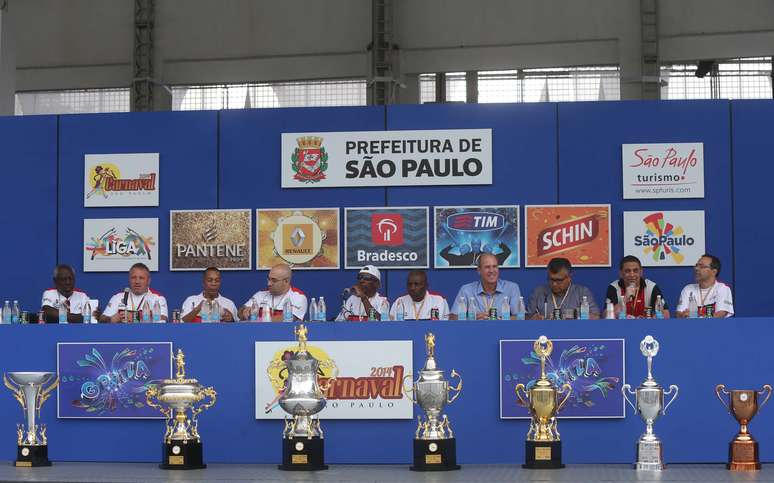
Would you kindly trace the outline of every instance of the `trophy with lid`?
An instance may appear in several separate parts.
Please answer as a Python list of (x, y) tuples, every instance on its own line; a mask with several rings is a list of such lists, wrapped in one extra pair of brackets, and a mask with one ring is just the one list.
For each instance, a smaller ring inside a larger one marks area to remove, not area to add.
[[(729, 461), (726, 468), (733, 471), (753, 471), (761, 469), (758, 443), (748, 431), (748, 425), (759, 410), (770, 398), (772, 391), (772, 385), (765, 384), (760, 391), (750, 390), (735, 390), (727, 391), (722, 383), (715, 387), (716, 396), (740, 425), (740, 431), (729, 444)], [(768, 392), (762, 403), (758, 404), (758, 396), (763, 394)], [(729, 402), (725, 401), (721, 394), (728, 396)]]
[(48, 448), (46, 432), (46, 426), (37, 422), (43, 403), (50, 397), (50, 393), (56, 388), (59, 382), (58, 376), (52, 372), (9, 372), (4, 375), (4, 385), (12, 391), (14, 397), (21, 405), (26, 417), (26, 425), (17, 423), (17, 457), (14, 466), (25, 467), (52, 466), (48, 456)]
[[(545, 336), (541, 336), (533, 343), (533, 350), (540, 360), (540, 377), (534, 384), (528, 387), (520, 383), (514, 388), (521, 406), (528, 408), (532, 417), (525, 447), (525, 462), (522, 466), (529, 469), (552, 469), (563, 468), (562, 460), (560, 435), (557, 427), (557, 414), (568, 400), (572, 392), (572, 387), (566, 383), (559, 388), (546, 376), (545, 367), (545, 361), (553, 351), (553, 343)], [(564, 398), (559, 402), (559, 394), (564, 394)]]

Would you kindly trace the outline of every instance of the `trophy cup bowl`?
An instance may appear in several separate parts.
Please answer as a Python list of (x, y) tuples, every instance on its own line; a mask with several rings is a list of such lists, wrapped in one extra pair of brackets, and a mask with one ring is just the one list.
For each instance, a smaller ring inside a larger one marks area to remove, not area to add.
[(36, 419), (44, 402), (50, 397), (50, 393), (57, 387), (59, 381), (57, 375), (52, 372), (9, 372), (4, 375), (4, 384), (12, 391), (15, 398), (21, 405), (26, 417), (26, 430), (23, 424), (17, 425), (17, 458), (14, 464), (18, 467), (50, 466), (51, 462), (48, 458), (48, 449), (45, 425), (37, 423)]
[(317, 381), (317, 374), (319, 367), (319, 362), (307, 352), (297, 352), (286, 361), (288, 373), (288, 380), (285, 392), (280, 398), (278, 402), (281, 408), (293, 416), (311, 416), (320, 412), (326, 405), (326, 401)]
[[(740, 425), (740, 431), (729, 444), (729, 461), (726, 468), (733, 471), (755, 471), (761, 468), (759, 457), (759, 444), (748, 431), (748, 425), (760, 409), (770, 399), (772, 392), (772, 386), (766, 383), (760, 391), (750, 390), (735, 390), (727, 391), (722, 383), (715, 387), (716, 395), (720, 401), (737, 421)], [(758, 396), (769, 391), (762, 403), (758, 404)], [(729, 397), (729, 403), (726, 402), (721, 394), (724, 394)]]

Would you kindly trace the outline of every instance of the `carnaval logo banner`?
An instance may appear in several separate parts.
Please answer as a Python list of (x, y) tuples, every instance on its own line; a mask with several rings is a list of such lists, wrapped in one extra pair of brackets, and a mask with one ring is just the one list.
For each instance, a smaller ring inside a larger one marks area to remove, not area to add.
[(202, 270), (213, 266), (225, 270), (250, 270), (252, 266), (252, 214), (250, 209), (236, 209), (232, 210), (170, 210), (170, 270)]
[(158, 218), (153, 218), (121, 219), (84, 219), (84, 245), (83, 260), (84, 272), (126, 272), (135, 263), (141, 262), (148, 266), (151, 271), (158, 271)]
[(345, 208), (345, 269), (354, 269), (369, 264), (382, 268), (428, 268), (429, 239), (428, 230), (428, 207), (384, 207), (382, 208)]
[(435, 268), (470, 268), (477, 265), (479, 256), (483, 253), (492, 253), (497, 257), (500, 267), (511, 268), (520, 267), (519, 220), (519, 205), (507, 206), (483, 206), (479, 207), (461, 206), (443, 206), (435, 207), (434, 225), (435, 229), (435, 242), (434, 246)]
[(526, 267), (545, 267), (552, 258), (559, 257), (567, 258), (574, 266), (611, 267), (610, 226), (610, 204), (604, 205), (525, 205), (525, 225)]
[[(546, 360), (545, 369), (546, 376), (557, 386), (568, 384), (573, 388), (569, 398), (558, 414), (559, 418), (624, 418), (625, 403), (620, 389), (625, 382), (624, 363), (624, 339), (553, 339), (553, 352)], [(515, 390), (518, 383), (524, 384), (528, 391), (540, 377), (540, 360), (533, 350), (534, 340), (500, 340), (500, 418), (530, 418), (528, 409), (519, 405)]]
[(659, 211), (655, 212), (640, 211), (636, 212), (624, 212), (624, 253), (634, 255), (640, 258), (643, 266), (692, 266), (705, 252), (705, 220), (704, 211)]
[(57, 394), (58, 418), (163, 418), (157, 409), (147, 406), (145, 392), (155, 381), (172, 378), (172, 342), (77, 342), (77, 343), (57, 343), (57, 364), (60, 381)]
[(623, 199), (658, 198), (662, 199), (679, 198), (704, 198), (704, 166), (703, 143), (662, 143), (660, 144), (622, 144), (623, 185)]
[[(331, 341), (309, 342), (306, 349), (318, 360), (333, 359), (339, 370), (339, 375), (324, 394), (327, 401), (326, 407), (319, 413), (322, 419), (413, 419), (412, 401), (403, 394), (403, 378), (412, 374), (412, 340), (402, 341)], [(273, 360), (280, 361), (289, 356), (298, 348), (298, 342), (255, 342), (255, 357), (256, 419), (283, 419), (287, 414), (278, 404), (279, 395), (287, 383), (287, 369), (268, 369)], [(317, 382), (324, 382), (332, 376), (331, 369), (319, 369)]]
[(289, 208), (287, 209), (256, 209), (257, 227), (257, 269), (268, 269), (279, 263), (286, 263), (294, 269), (340, 269), (339, 252), (339, 208), (319, 209)]
[(159, 153), (127, 153), (125, 154), (86, 154), (84, 158), (84, 207), (135, 206), (159, 206)]

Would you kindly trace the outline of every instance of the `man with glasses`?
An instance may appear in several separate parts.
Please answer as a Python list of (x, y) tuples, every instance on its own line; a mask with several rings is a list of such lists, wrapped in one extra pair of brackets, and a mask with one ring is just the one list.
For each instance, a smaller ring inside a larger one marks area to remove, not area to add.
[(476, 320), (490, 319), (490, 309), (496, 309), (496, 313), (500, 316), (505, 296), (509, 298), (510, 314), (516, 314), (519, 300), (521, 294), (519, 284), (499, 279), (499, 265), (497, 257), (490, 253), (482, 253), (478, 259), (477, 271), (481, 280), (463, 285), (457, 294), (449, 319), (457, 321), (461, 303), (463, 299), (466, 307), (473, 301), (473, 310)]
[(677, 307), (677, 317), (687, 318), (689, 314), (691, 296), (696, 303), (699, 317), (715, 317), (720, 318), (731, 317), (734, 313), (732, 293), (729, 286), (717, 280), (721, 267), (719, 258), (710, 254), (703, 254), (695, 265), (694, 272), (696, 283), (687, 285), (682, 290)]
[(271, 268), (268, 275), (267, 289), (256, 292), (239, 310), (239, 316), (241, 320), (250, 320), (250, 311), (254, 304), (259, 308), (258, 321), (264, 318), (263, 310), (268, 310), (272, 322), (282, 321), (284, 317), (283, 309), (289, 299), (292, 308), (293, 320), (304, 320), (308, 304), (307, 298), (303, 292), (291, 285), (292, 272), (290, 267), (286, 264), (278, 264)]
[(346, 320), (355, 321), (365, 321), (371, 318), (369, 314), (373, 316), (372, 319), (381, 320), (381, 313), (389, 313), (389, 304), (388, 299), (378, 293), (381, 279), (379, 269), (372, 265), (366, 265), (358, 272), (357, 283), (349, 289), (353, 293), (345, 301), (341, 311), (335, 320), (340, 321)]
[(619, 265), (619, 272), (620, 278), (610, 283), (607, 288), (606, 299), (611, 301), (614, 307), (614, 314), (617, 318), (620, 312), (619, 301), (624, 299), (626, 310), (625, 315), (637, 318), (647, 317), (646, 308), (650, 308), (653, 312), (654, 316), (657, 309), (657, 301), (660, 296), (663, 305), (662, 314), (665, 319), (670, 317), (670, 313), (662, 292), (658, 285), (649, 279), (644, 278), (644, 271), (640, 261), (636, 256), (628, 255), (623, 257)]
[(590, 290), (585, 286), (573, 283), (572, 278), (572, 267), (570, 261), (565, 258), (554, 258), (549, 261), (547, 268), (548, 276), (548, 284), (537, 287), (532, 293), (529, 300), (527, 310), (530, 319), (570, 319), (579, 317), (579, 309), (585, 296), (589, 306), (589, 319), (599, 319), (599, 309)]

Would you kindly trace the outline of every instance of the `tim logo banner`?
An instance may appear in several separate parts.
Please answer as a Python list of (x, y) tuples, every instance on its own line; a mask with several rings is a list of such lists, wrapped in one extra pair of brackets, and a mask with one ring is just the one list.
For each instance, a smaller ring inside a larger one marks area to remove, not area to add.
[[(625, 408), (621, 388), (625, 382), (624, 363), (624, 339), (553, 339), (553, 352), (546, 360), (545, 368), (546, 376), (557, 386), (568, 384), (573, 388), (569, 398), (558, 415), (559, 418), (623, 418)], [(534, 340), (500, 340), (500, 417), (504, 419), (521, 418), (525, 419), (530, 417), (528, 409), (517, 404), (516, 386), (521, 383), (529, 390), (540, 377), (540, 360), (533, 350)], [(565, 395), (560, 395), (560, 402)]]
[(382, 268), (428, 268), (429, 239), (428, 234), (428, 207), (397, 207), (395, 208), (345, 208), (345, 269), (354, 269), (369, 264)]
[(622, 144), (623, 185), (623, 199), (634, 199), (657, 198), (661, 199), (680, 198), (704, 198), (704, 166), (703, 143), (661, 143), (659, 144)]
[(286, 263), (294, 269), (340, 269), (339, 254), (339, 208), (320, 209), (289, 208), (287, 209), (256, 209), (257, 225), (257, 270), (268, 269), (279, 263)]
[(435, 207), (434, 226), (435, 231), (434, 258), (435, 268), (470, 268), (477, 265), (479, 256), (484, 253), (490, 253), (495, 255), (501, 267), (510, 268), (520, 267), (519, 212), (519, 205), (507, 206), (482, 206), (478, 207), (462, 206), (445, 206)]
[(637, 256), (641, 261), (643, 266), (692, 266), (705, 252), (705, 218), (704, 211), (639, 211), (635, 212), (624, 212), (624, 253)]
[(84, 207), (141, 206), (159, 206), (159, 153), (128, 153), (126, 154), (85, 154), (84, 179)]
[(118, 219), (84, 219), (84, 237), (83, 260), (84, 272), (127, 272), (134, 263), (142, 262), (152, 271), (158, 271), (158, 218), (120, 218)]
[(559, 257), (567, 258), (574, 266), (611, 267), (610, 205), (525, 205), (525, 225), (526, 267), (545, 267), (552, 258)]
[[(321, 418), (336, 419), (411, 419), (413, 415), (412, 401), (403, 394), (403, 379), (412, 373), (412, 340), (402, 341), (322, 341), (307, 344), (307, 350), (317, 359), (333, 359), (339, 370), (339, 375), (324, 394), (327, 401), (326, 407), (319, 413)], [(288, 375), (286, 369), (270, 369), (275, 372), (269, 377), (269, 367), (273, 360), (282, 360), (297, 349), (297, 342), (274, 342), (255, 342), (255, 409), (256, 419), (282, 419), (287, 415), (278, 403), (278, 395), (285, 387)], [(327, 368), (318, 372), (318, 382), (324, 382), (332, 375)], [(272, 384), (272, 378), (278, 386)]]

